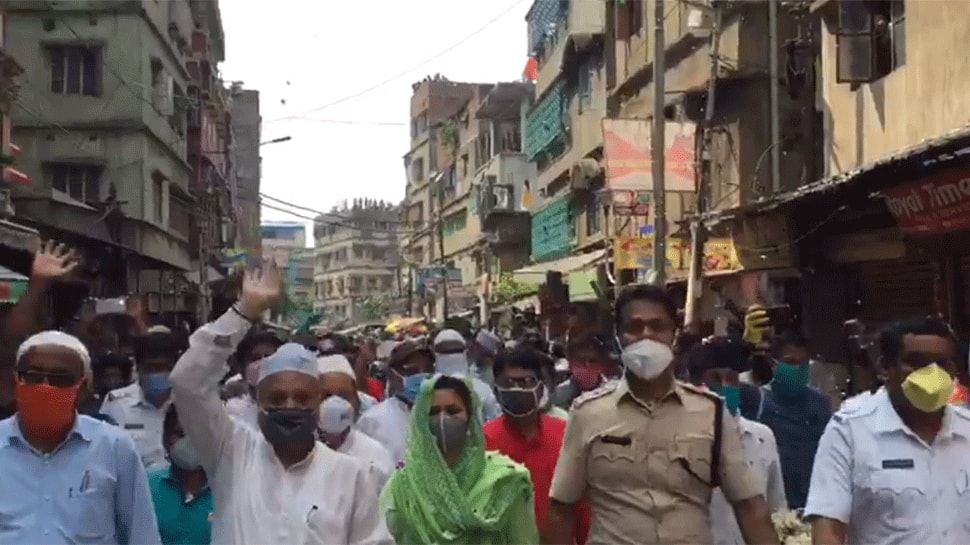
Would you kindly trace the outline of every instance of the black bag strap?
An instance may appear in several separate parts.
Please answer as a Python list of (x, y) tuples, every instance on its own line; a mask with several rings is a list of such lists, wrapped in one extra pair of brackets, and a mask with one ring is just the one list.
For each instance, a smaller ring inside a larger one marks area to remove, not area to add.
[(722, 447), (724, 402), (719, 398), (715, 404), (714, 434), (713, 438), (711, 460), (711, 484), (712, 488), (721, 486), (720, 464)]

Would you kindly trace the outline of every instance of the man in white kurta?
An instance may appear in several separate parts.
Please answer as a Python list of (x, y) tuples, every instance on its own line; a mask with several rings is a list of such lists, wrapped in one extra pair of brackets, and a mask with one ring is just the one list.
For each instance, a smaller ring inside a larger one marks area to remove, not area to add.
[[(203, 326), (191, 336), (189, 349), (182, 355), (171, 377), (181, 424), (197, 449), (216, 501), (212, 522), (212, 543), (218, 545), (261, 545), (283, 543), (290, 545), (357, 544), (393, 544), (378, 508), (376, 488), (365, 466), (353, 459), (315, 442), (305, 459), (285, 468), (273, 447), (260, 432), (236, 421), (228, 415), (219, 395), (219, 380), (226, 372), (225, 363), (252, 324), (252, 320), (273, 304), (279, 292), (278, 273), (272, 272), (263, 277), (258, 274), (244, 278), (242, 301), (214, 322)], [(316, 360), (310, 357), (311, 370), (303, 371), (316, 375)]]

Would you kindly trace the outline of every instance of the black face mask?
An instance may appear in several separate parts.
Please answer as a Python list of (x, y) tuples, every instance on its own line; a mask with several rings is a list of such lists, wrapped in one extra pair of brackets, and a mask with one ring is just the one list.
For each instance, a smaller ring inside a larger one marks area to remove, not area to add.
[(268, 442), (274, 446), (289, 444), (312, 444), (315, 440), (315, 436), (318, 418), (315, 412), (297, 409), (272, 409), (260, 413), (258, 422), (261, 431)]

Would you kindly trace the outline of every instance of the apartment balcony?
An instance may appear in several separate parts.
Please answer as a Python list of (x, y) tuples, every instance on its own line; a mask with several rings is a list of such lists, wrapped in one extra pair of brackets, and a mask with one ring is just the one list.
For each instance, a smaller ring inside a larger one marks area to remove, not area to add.
[(549, 29), (543, 42), (538, 45), (534, 54), (539, 63), (539, 68), (536, 80), (536, 96), (542, 96), (545, 91), (553, 85), (555, 81), (574, 56), (586, 50), (598, 42), (605, 32), (605, 2), (584, 0), (570, 0), (565, 12), (556, 27)]
[(527, 191), (526, 183), (535, 178), (535, 166), (520, 153), (506, 153), (495, 156), (487, 165), (478, 187), (478, 212), (485, 238), (492, 244), (515, 244), (528, 242), (529, 238), (530, 215), (529, 210), (529, 199), (523, 198)]
[(568, 137), (567, 132), (569, 121), (569, 114), (564, 82), (560, 80), (529, 112), (526, 119), (526, 129), (524, 150), (528, 161), (557, 158), (566, 149)]
[(575, 212), (572, 200), (568, 195), (554, 200), (531, 217), (531, 257), (533, 261), (540, 262), (560, 258), (570, 254), (576, 245), (576, 233)]

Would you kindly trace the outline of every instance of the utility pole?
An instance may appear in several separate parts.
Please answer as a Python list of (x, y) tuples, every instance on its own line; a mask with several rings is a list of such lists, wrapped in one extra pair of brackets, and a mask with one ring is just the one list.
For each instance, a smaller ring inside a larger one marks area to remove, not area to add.
[(448, 299), (448, 288), (449, 278), (445, 260), (444, 239), (444, 217), (443, 213), (444, 203), (444, 187), (441, 179), (439, 178), (437, 190), (438, 213), (437, 238), (440, 261), (441, 284), (443, 311), (443, 321), (447, 320), (449, 312)]
[[(700, 170), (698, 180), (696, 208), (696, 216), (704, 214), (708, 209), (713, 170), (712, 157), (713, 122), (715, 106), (715, 98), (719, 67), (719, 52), (722, 14), (719, 3), (713, 3), (713, 26), (710, 39), (711, 62), (702, 133), (702, 140), (700, 148)], [(691, 227), (691, 253), (685, 310), (685, 326), (693, 330), (699, 328), (698, 302), (703, 292), (703, 269), (704, 245), (707, 239), (706, 227), (699, 221), (694, 220)]]
[(198, 324), (204, 324), (208, 322), (210, 313), (209, 296), (208, 261), (209, 252), (208, 245), (208, 230), (207, 228), (209, 220), (206, 208), (207, 200), (204, 200), (202, 207), (204, 211), (205, 218), (200, 222), (199, 231), (199, 288), (200, 292), (199, 311), (200, 314)]
[(653, 267), (656, 285), (664, 286), (666, 282), (666, 248), (667, 228), (665, 182), (665, 143), (666, 121), (664, 113), (666, 104), (665, 99), (665, 2), (661, 0), (654, 0), (654, 48), (653, 71), (654, 94), (653, 119), (651, 145), (654, 212), (654, 244)]

